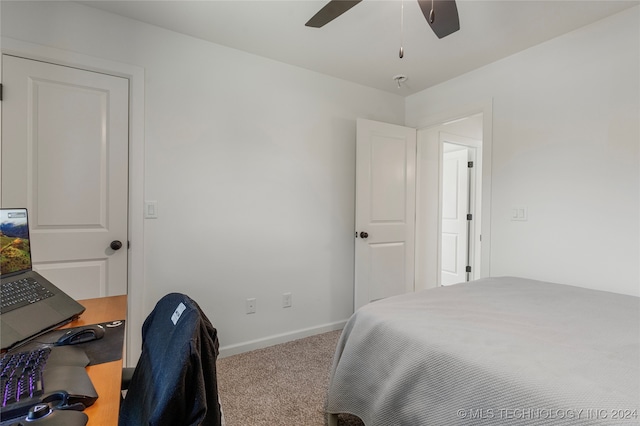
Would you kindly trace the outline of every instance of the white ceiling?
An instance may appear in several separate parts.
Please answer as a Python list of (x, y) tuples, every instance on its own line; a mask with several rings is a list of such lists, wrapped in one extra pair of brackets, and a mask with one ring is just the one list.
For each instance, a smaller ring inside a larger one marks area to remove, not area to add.
[[(426, 22), (416, 0), (365, 0), (322, 28), (309, 28), (304, 25), (328, 1), (306, 0), (199, 0), (123, 1), (83, 1), (87, 5), (195, 37), (343, 79), (405, 96), (419, 91), (638, 4), (640, 0), (599, 0), (541, 1), (511, 0), (507, 1), (457, 0), (461, 30), (443, 39), (436, 38)], [(409, 77), (399, 90), (393, 77), (400, 73)], [(404, 31), (401, 32), (401, 11), (404, 6)], [(404, 49), (404, 59), (398, 56), (401, 43)]]

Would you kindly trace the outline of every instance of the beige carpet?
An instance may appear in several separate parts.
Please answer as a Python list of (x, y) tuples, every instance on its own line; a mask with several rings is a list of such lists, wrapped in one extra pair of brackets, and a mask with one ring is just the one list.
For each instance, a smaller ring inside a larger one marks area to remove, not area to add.
[[(219, 392), (227, 426), (272, 426), (277, 425), (322, 426), (327, 425), (325, 409), (330, 367), (340, 331), (334, 331), (254, 351), (219, 359), (217, 363)], [(363, 426), (362, 422), (355, 416), (339, 415), (339, 426)]]

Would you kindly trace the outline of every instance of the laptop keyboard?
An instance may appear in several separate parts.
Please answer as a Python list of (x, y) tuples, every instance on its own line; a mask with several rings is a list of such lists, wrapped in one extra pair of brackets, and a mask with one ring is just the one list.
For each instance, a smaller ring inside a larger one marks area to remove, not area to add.
[(1, 358), (0, 365), (1, 407), (20, 402), (22, 400), (35, 397), (42, 395), (44, 391), (43, 384), (43, 370), (51, 350), (50, 348), (41, 348), (30, 351), (6, 354)]
[(55, 295), (32, 278), (23, 278), (18, 280), (2, 284), (0, 295), (0, 313), (4, 314), (20, 307), (28, 305)]

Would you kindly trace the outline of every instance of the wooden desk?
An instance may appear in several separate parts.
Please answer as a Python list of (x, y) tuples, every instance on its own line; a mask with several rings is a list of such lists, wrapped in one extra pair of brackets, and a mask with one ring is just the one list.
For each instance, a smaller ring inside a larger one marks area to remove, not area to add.
[[(120, 401), (120, 393), (123, 359), (87, 367), (87, 371), (99, 396), (96, 402), (84, 411), (89, 417), (88, 426), (116, 426), (118, 422), (118, 417)], [(78, 300), (86, 309), (79, 319), (62, 328), (67, 328), (118, 320), (126, 319), (127, 305), (127, 295), (117, 296)]]

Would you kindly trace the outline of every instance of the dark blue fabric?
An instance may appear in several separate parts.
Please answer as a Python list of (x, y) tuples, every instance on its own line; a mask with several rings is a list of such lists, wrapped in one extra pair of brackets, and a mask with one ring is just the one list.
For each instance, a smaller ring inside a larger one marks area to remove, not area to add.
[[(218, 351), (217, 332), (195, 301), (183, 294), (172, 293), (162, 297), (144, 323), (142, 330), (142, 353), (134, 372), (127, 395), (121, 406), (119, 418), (119, 426), (187, 426), (191, 425), (216, 426), (221, 425), (221, 412), (219, 404), (217, 385), (216, 362)], [(177, 318), (177, 310), (181, 303), (186, 307)]]

